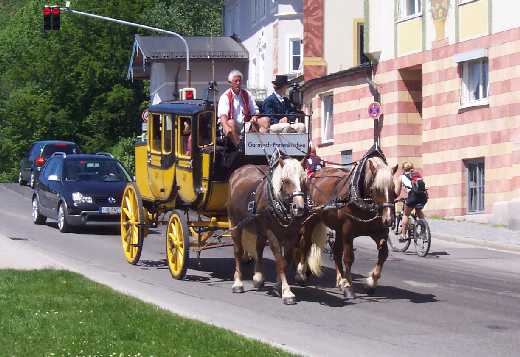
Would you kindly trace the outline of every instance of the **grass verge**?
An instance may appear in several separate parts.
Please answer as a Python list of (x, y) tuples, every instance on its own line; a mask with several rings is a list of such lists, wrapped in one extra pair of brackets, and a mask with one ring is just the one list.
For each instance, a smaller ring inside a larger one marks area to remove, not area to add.
[(217, 327), (180, 317), (155, 306), (121, 294), (74, 273), (54, 270), (26, 271), (0, 270), (0, 337), (1, 355), (12, 356), (235, 356), (291, 356), (288, 353)]

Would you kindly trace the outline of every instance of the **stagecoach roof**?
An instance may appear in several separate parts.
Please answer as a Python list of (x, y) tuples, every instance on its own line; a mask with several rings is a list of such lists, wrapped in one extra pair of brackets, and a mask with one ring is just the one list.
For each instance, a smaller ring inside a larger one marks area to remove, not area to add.
[(192, 115), (197, 113), (205, 109), (208, 103), (203, 100), (193, 100), (189, 101), (179, 101), (165, 102), (153, 105), (149, 107), (149, 111), (153, 113), (164, 113), (181, 114)]

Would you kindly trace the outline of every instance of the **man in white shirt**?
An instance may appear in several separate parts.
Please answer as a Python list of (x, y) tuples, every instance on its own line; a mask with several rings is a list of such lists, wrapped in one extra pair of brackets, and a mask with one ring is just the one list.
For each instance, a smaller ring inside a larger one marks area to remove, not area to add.
[(247, 91), (241, 88), (243, 77), (242, 73), (237, 70), (232, 70), (227, 77), (231, 87), (222, 94), (219, 100), (217, 113), (225, 135), (229, 137), (235, 145), (239, 146), (240, 138), (240, 134), (245, 123), (248, 122), (258, 126), (260, 132), (267, 132), (269, 125), (268, 120), (256, 117), (257, 111), (253, 96)]

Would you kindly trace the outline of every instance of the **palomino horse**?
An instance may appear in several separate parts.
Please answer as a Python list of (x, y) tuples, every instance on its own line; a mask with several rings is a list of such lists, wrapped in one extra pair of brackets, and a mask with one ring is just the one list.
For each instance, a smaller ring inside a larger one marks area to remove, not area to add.
[(292, 251), (297, 244), (305, 213), (305, 199), (303, 191), (305, 180), (305, 172), (300, 162), (290, 158), (285, 159), (279, 158), (273, 166), (271, 171), (265, 166), (246, 165), (237, 169), (230, 177), (229, 186), (228, 215), (231, 225), (231, 234), (233, 238), (236, 270), (234, 276), (233, 293), (240, 293), (244, 291), (240, 263), (245, 250), (255, 261), (253, 284), (255, 288), (263, 287), (264, 279), (262, 269), (263, 250), (267, 240), (274, 254), (278, 281), (281, 285), (282, 303), (287, 304), (295, 304), (295, 297), (287, 283), (286, 272), (287, 264), (282, 251)]
[(303, 283), (307, 277), (307, 262), (312, 273), (316, 276), (320, 275), (320, 262), (321, 252), (326, 242), (326, 227), (335, 230), (334, 258), (337, 272), (337, 285), (344, 294), (345, 298), (355, 298), (352, 286), (351, 267), (354, 260), (353, 241), (355, 237), (366, 235), (371, 237), (375, 241), (378, 251), (378, 261), (366, 280), (369, 292), (373, 292), (381, 276), (383, 265), (388, 255), (387, 241), (389, 232), (388, 228), (394, 220), (394, 205), (395, 193), (393, 177), (397, 169), (397, 165), (393, 168), (388, 167), (381, 157), (376, 156), (365, 160), (364, 179), (360, 182), (363, 202), (371, 202), (372, 209), (354, 204), (350, 201), (352, 186), (352, 172), (342, 169), (327, 167), (317, 172), (308, 182), (308, 193), (315, 206), (323, 208), (305, 222), (300, 248), (299, 263), (297, 269), (296, 279)]

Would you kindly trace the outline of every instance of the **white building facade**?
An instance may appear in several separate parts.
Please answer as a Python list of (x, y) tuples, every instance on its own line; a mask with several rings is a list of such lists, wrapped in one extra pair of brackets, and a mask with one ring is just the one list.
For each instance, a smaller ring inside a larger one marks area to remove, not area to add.
[(224, 35), (237, 37), (249, 53), (249, 62), (247, 87), (254, 94), (257, 99), (262, 99), (272, 91), (271, 82), (275, 75), (285, 74), (292, 78), (299, 76), (303, 73), (303, 0), (226, 0), (223, 13), (224, 21)]

